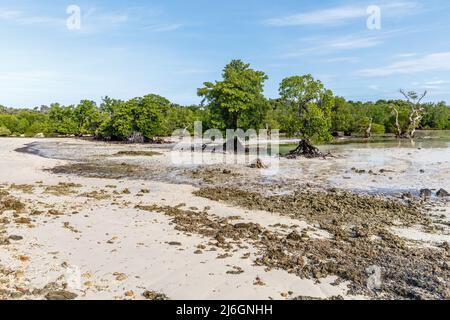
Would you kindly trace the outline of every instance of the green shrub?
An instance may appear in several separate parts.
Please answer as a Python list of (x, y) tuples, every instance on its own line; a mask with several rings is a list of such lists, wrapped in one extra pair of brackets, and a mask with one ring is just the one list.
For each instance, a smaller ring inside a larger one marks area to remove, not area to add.
[(1, 126), (0, 129), (0, 137), (4, 137), (9, 136), (11, 135), (11, 131), (7, 128), (3, 126)]

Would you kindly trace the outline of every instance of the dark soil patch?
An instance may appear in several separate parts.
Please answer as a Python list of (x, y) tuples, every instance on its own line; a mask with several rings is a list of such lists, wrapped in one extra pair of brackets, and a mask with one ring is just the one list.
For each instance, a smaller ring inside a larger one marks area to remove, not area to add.
[(136, 174), (145, 170), (142, 167), (135, 165), (123, 163), (103, 163), (99, 164), (90, 162), (88, 163), (77, 163), (59, 166), (47, 170), (56, 174), (73, 174), (88, 177), (100, 178), (113, 179), (119, 179), (127, 177), (131, 175)]
[(119, 156), (145, 156), (149, 157), (162, 155), (161, 153), (153, 151), (120, 151), (114, 155)]

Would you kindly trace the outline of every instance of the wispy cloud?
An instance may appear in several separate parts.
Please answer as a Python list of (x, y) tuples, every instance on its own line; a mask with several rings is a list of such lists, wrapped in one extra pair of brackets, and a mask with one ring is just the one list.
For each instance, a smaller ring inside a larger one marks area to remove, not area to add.
[(398, 62), (382, 67), (369, 69), (365, 69), (358, 71), (358, 74), (369, 77), (374, 77), (394, 75), (401, 74), (413, 74), (422, 72), (433, 71), (446, 71), (450, 70), (450, 52), (443, 52), (426, 55), (420, 58), (414, 59), (405, 60)]
[[(277, 27), (290, 26), (321, 25), (335, 25), (345, 23), (358, 18), (368, 17), (367, 8), (369, 6), (359, 5), (355, 5), (353, 6), (345, 6), (330, 8), (303, 13), (285, 16), (284, 17), (272, 18), (265, 21), (266, 24)], [(403, 13), (408, 13), (419, 6), (413, 2), (404, 2), (398, 1), (396, 2), (391, 2), (380, 5), (383, 14), (390, 15), (394, 14), (397, 15)]]
[(347, 20), (362, 17), (366, 14), (366, 9), (359, 7), (339, 7), (341, 8), (336, 8), (314, 11), (307, 13), (302, 14), (298, 14), (277, 18), (273, 18), (266, 21), (267, 24), (274, 26), (290, 26), (313, 25), (326, 25), (335, 24)]
[(22, 25), (50, 25), (52, 26), (59, 25), (63, 26), (66, 20), (63, 18), (58, 18), (46, 16), (32, 15), (26, 13), (22, 11), (0, 8), (0, 21), (5, 21), (15, 23)]
[(323, 62), (328, 63), (333, 63), (348, 62), (348, 63), (352, 62), (356, 62), (360, 61), (360, 58), (356, 57), (337, 57), (335, 58), (331, 58), (322, 60)]
[(402, 53), (395, 55), (395, 58), (408, 58), (412, 57), (417, 56), (417, 53), (413, 53), (411, 52), (409, 53)]
[[(128, 15), (121, 13), (100, 12), (94, 8), (91, 8), (87, 10), (81, 10), (81, 32), (89, 33), (90, 32), (103, 30), (121, 25), (128, 21)], [(28, 12), (8, 9), (0, 9), (0, 20), (21, 25), (58, 27), (65, 28), (68, 16), (63, 13), (59, 17), (35, 15)]]
[(144, 26), (143, 29), (147, 31), (154, 32), (166, 32), (173, 31), (177, 30), (182, 27), (182, 24), (154, 24), (156, 25), (152, 25)]
[(318, 41), (310, 46), (301, 48), (298, 51), (292, 52), (282, 55), (283, 58), (293, 58), (303, 56), (307, 54), (318, 53), (323, 54), (327, 54), (339, 51), (357, 49), (361, 49), (375, 47), (383, 43), (385, 38), (389, 36), (388, 34), (380, 35), (355, 34), (355, 35), (346, 36), (334, 39), (329, 39)]

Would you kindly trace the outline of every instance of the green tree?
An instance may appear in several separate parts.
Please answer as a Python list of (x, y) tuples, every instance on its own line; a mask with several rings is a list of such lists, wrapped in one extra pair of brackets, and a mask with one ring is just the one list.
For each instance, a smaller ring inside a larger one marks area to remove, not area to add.
[[(239, 121), (241, 116), (246, 112), (250, 110), (258, 112), (267, 112), (267, 108), (260, 108), (264, 105), (263, 86), (267, 77), (264, 72), (254, 70), (250, 68), (250, 65), (245, 63), (240, 60), (233, 60), (224, 68), (222, 76), (224, 80), (213, 83), (209, 82), (205, 82), (203, 88), (198, 89), (198, 95), (203, 98), (202, 104), (207, 102), (211, 112), (211, 121), (220, 129), (235, 129), (239, 127)], [(252, 122), (247, 119), (243, 120), (248, 123)]]
[(136, 134), (140, 134), (147, 139), (151, 139), (157, 136), (168, 134), (168, 130), (164, 125), (164, 121), (171, 105), (170, 101), (158, 95), (151, 94), (143, 97), (135, 98), (120, 104), (114, 107), (114, 111), (110, 120), (103, 123), (100, 128), (99, 133), (101, 136), (114, 139), (127, 139)]
[(323, 84), (319, 80), (315, 80), (310, 74), (302, 76), (295, 76), (286, 78), (281, 81), (279, 92), (281, 98), (289, 109), (296, 112), (298, 133), (302, 138), (316, 142), (325, 142), (332, 139), (330, 132), (331, 126), (331, 109), (334, 103), (334, 98), (331, 91), (325, 89)]
[(98, 128), (106, 119), (107, 115), (99, 110), (96, 105), (94, 101), (87, 100), (83, 100), (73, 109), (73, 118), (76, 124), (77, 128), (77, 135), (94, 134)]

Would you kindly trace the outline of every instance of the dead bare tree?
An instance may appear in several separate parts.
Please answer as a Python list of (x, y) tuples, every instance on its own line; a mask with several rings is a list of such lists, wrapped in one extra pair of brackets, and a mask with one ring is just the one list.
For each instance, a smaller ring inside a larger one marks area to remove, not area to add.
[(409, 138), (413, 139), (416, 131), (424, 115), (425, 110), (421, 104), (422, 100), (424, 99), (427, 94), (426, 89), (420, 96), (417, 92), (411, 91), (406, 93), (404, 90), (400, 90), (400, 92), (406, 99), (411, 108), (408, 118), (409, 119), (409, 123), (406, 134)]
[(413, 139), (422, 119), (424, 115), (425, 109), (422, 107), (421, 103), (427, 94), (427, 91), (425, 91), (420, 95), (413, 91), (406, 92), (401, 89), (400, 92), (406, 99), (406, 101), (410, 109), (408, 116), (408, 120), (409, 122), (406, 128), (404, 129), (401, 127), (399, 119), (399, 112), (398, 108), (394, 105), (390, 106), (395, 116), (395, 125), (397, 129), (397, 138), (408, 138)]

